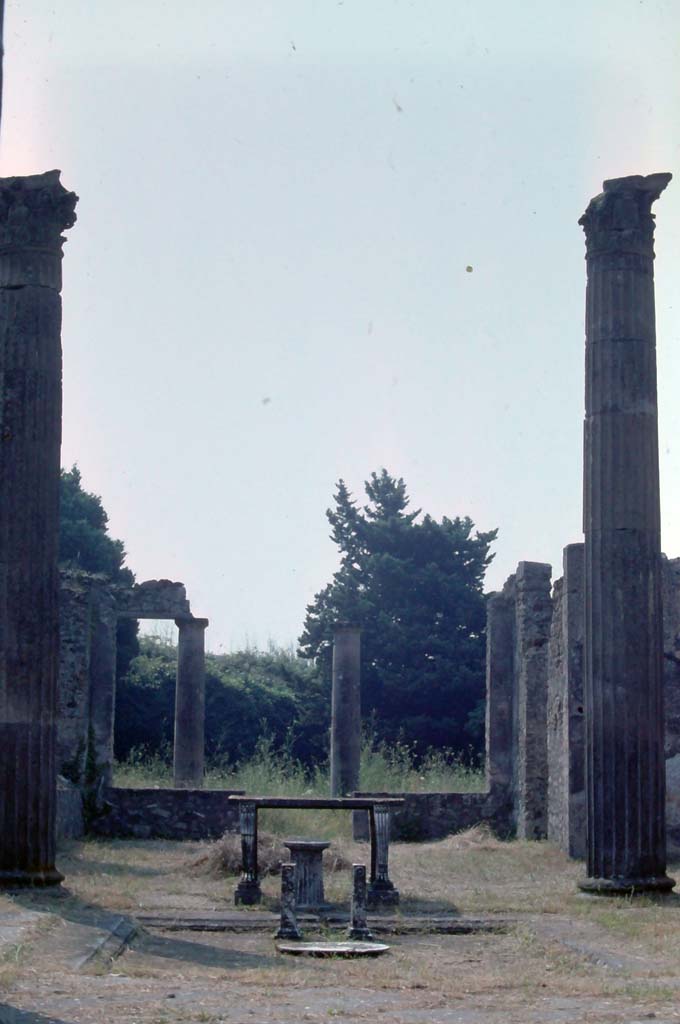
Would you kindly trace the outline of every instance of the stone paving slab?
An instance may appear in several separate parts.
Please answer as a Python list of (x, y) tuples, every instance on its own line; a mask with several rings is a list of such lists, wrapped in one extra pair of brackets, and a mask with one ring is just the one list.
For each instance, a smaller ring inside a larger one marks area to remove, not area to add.
[[(4, 910), (0, 912), (0, 955), (4, 954), (9, 947), (18, 945), (28, 940), (35, 932), (43, 918), (43, 914), (18, 907), (10, 910)], [(0, 1024), (3, 1024), (1, 1017)]]
[[(136, 915), (136, 921), (143, 927), (166, 931), (270, 931), (277, 929), (280, 919), (280, 915), (269, 911), (197, 912), (169, 912)], [(475, 932), (494, 932), (507, 930), (517, 919), (505, 916), (471, 917), (455, 915), (368, 915), (368, 926), (374, 934), (436, 933), (445, 934), (469, 934)], [(350, 917), (346, 914), (299, 914), (296, 919), (302, 928), (327, 927), (340, 929), (348, 926)]]
[(138, 924), (122, 916), (116, 916), (102, 921), (95, 925), (87, 925), (68, 922), (60, 935), (60, 948), (64, 950), (67, 965), (73, 970), (80, 970), (98, 958), (112, 960), (121, 954), (131, 940), (138, 933)]
[[(122, 952), (140, 928), (137, 923), (126, 917), (117, 914), (93, 912), (87, 921), (59, 920), (57, 914), (48, 914), (58, 920), (59, 933), (56, 942), (52, 933), (42, 936), (42, 929), (47, 919), (45, 911), (33, 910), (18, 907), (0, 912), (0, 956), (7, 956), (13, 947), (30, 942), (32, 946), (48, 945), (52, 955), (57, 951), (64, 967), (70, 970), (79, 970), (98, 957), (114, 959)], [(0, 1014), (0, 1024), (4, 1024), (3, 1018)]]

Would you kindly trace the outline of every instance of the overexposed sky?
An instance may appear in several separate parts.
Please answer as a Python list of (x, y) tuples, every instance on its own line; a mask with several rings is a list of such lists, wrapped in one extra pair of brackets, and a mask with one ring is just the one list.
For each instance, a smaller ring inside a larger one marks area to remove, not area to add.
[(79, 463), (85, 486), (100, 495), (139, 579), (166, 577), (185, 581), (194, 612), (211, 618), (207, 646), (219, 651), (249, 643), (292, 642), (300, 633), (307, 601), (328, 581), (338, 562), (324, 514), (340, 475), (357, 494), (370, 472), (382, 467), (405, 478), (414, 504), (435, 516), (470, 515), (480, 530), (500, 528), (487, 587), (497, 588), (521, 559), (551, 562), (559, 576), (562, 546), (581, 537), (584, 245), (578, 219), (605, 177), (670, 170), (677, 176), (659, 201), (656, 264), (663, 544), (669, 555), (680, 555), (680, 8), (674, 0), (547, 0), (509, 4), (503, 0), (196, 0), (116, 0), (7, 0), (0, 174), (28, 174), (59, 166), (64, 184), (79, 194), (78, 221), (67, 237), (64, 270), (64, 464)]

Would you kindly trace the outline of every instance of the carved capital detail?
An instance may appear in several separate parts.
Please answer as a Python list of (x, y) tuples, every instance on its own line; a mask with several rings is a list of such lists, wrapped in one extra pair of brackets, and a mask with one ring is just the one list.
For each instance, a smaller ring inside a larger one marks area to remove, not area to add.
[(584, 229), (586, 237), (586, 259), (610, 255), (632, 255), (653, 259), (654, 217), (651, 212), (652, 205), (671, 180), (671, 173), (659, 173), (645, 176), (639, 175), (607, 180), (603, 184), (603, 192), (591, 200), (579, 223)]
[(60, 171), (54, 170), (43, 174), (20, 177), (0, 178), (0, 287), (16, 287), (30, 284), (61, 290), (62, 245), (65, 240), (62, 232), (74, 225), (76, 219), (75, 206), (79, 197), (64, 188), (59, 179)]

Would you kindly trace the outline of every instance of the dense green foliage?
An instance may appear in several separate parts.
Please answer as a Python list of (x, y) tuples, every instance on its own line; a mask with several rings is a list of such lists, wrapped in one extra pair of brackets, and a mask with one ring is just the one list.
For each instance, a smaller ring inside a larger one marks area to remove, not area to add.
[[(285, 749), (292, 758), (308, 765), (324, 761), (327, 756), (329, 717), (329, 694), (316, 667), (285, 651), (257, 652), (247, 650), (225, 655), (206, 654), (206, 757), (209, 762), (240, 762), (252, 758), (262, 737), (266, 737), (274, 749)], [(152, 754), (168, 754), (172, 747), (177, 650), (173, 645), (153, 638), (141, 637), (140, 653), (132, 662), (127, 676), (119, 682), (117, 696), (115, 744), (116, 759), (125, 760), (133, 750), (143, 750)]]
[(484, 573), (493, 556), (488, 553), (497, 531), (473, 534), (473, 523), (468, 517), (440, 520), (409, 510), (405, 483), (384, 471), (372, 474), (365, 486), (369, 503), (360, 509), (341, 479), (337, 486), (334, 508), (327, 511), (333, 539), (341, 552), (341, 566), (332, 579), (309, 606), (299, 646), (302, 656), (316, 659), (326, 679), (330, 677), (333, 627), (338, 622), (349, 622), (362, 627), (362, 712), (379, 738), (392, 744), (401, 739), (417, 744), (417, 750), (449, 748), (458, 751), (481, 746), (484, 687), (485, 632)]
[(122, 542), (111, 537), (108, 532), (108, 517), (98, 496), (83, 490), (80, 470), (74, 465), (69, 471), (61, 470), (60, 505), (61, 520), (60, 525), (59, 554), (60, 564), (93, 573), (103, 573), (118, 582), (131, 584), (134, 580), (132, 572), (124, 567), (125, 551)]
[[(95, 574), (103, 574), (114, 582), (131, 586), (134, 582), (134, 574), (124, 565), (125, 552), (123, 543), (108, 534), (108, 518), (100, 497), (84, 490), (79, 469), (74, 465), (69, 471), (61, 469), (59, 558), (61, 567), (77, 569)], [(117, 629), (117, 678), (122, 677), (126, 673), (131, 660), (139, 651), (137, 640), (138, 624), (133, 620), (120, 620)]]

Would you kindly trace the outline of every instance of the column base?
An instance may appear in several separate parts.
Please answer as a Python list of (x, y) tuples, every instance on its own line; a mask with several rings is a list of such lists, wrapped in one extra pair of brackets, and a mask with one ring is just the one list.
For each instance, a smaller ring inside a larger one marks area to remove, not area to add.
[(274, 936), (275, 939), (292, 940), (303, 940), (303, 934), (296, 928), (279, 928)]
[(56, 868), (40, 871), (0, 871), (0, 888), (39, 887), (58, 886), (65, 878)]
[(367, 909), (378, 909), (381, 907), (389, 907), (398, 906), (400, 901), (400, 895), (398, 891), (391, 882), (387, 884), (383, 883), (370, 883), (367, 889)]
[(587, 878), (578, 882), (579, 887), (583, 892), (599, 895), (630, 895), (640, 893), (669, 893), (675, 885), (675, 880), (665, 875), (655, 876), (600, 878)]
[(260, 904), (262, 896), (260, 885), (258, 881), (240, 881), (234, 892), (234, 901), (235, 905), (243, 905), (250, 906)]
[(349, 928), (347, 934), (349, 940), (372, 942), (374, 937), (368, 928)]

